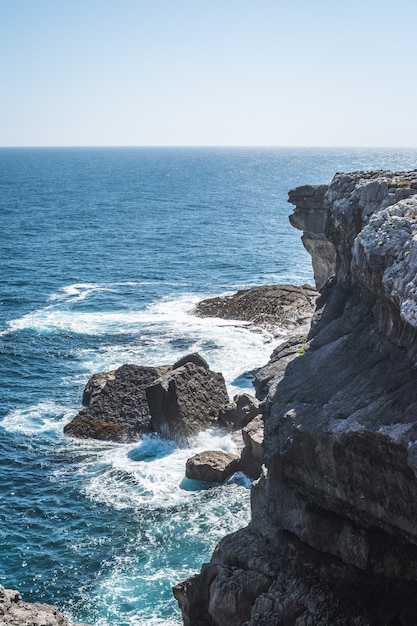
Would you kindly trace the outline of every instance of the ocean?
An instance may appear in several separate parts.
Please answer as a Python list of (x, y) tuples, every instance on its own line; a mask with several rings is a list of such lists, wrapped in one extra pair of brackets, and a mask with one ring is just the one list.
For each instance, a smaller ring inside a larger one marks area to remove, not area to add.
[(336, 172), (364, 169), (416, 169), (417, 150), (386, 149), (238, 148), (5, 148), (0, 149), (0, 356), (1, 360), (0, 445), (0, 584), (19, 589), (25, 601), (54, 603), (68, 618), (97, 626), (173, 626), (183, 623), (170, 587), (198, 571), (222, 536), (247, 524), (250, 517), (250, 480), (238, 473), (224, 485), (195, 491), (184, 478), (186, 459), (198, 451), (215, 448), (236, 453), (240, 443), (233, 437), (215, 430), (203, 432), (186, 448), (150, 435), (128, 445), (74, 440), (63, 435), (63, 426), (80, 411), (82, 390), (91, 375), (129, 363), (145, 365), (171, 364), (186, 353), (199, 351), (213, 369), (224, 373), (230, 395), (253, 390), (248, 372), (266, 363), (279, 338), (262, 329), (255, 333), (240, 322), (196, 318), (192, 308), (200, 299), (262, 284), (313, 283), (310, 260), (300, 241), (301, 233), (289, 226), (288, 190), (300, 184), (329, 182)]

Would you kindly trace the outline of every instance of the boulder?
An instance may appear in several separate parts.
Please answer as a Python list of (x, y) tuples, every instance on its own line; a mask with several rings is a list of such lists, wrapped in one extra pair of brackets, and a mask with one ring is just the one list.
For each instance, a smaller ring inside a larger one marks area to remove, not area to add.
[(207, 482), (222, 483), (234, 474), (239, 468), (240, 457), (232, 454), (221, 451), (205, 451), (195, 455), (187, 460), (186, 467), (186, 477), (192, 479)]
[(240, 470), (253, 480), (257, 479), (260, 475), (263, 462), (263, 452), (264, 424), (262, 415), (258, 415), (242, 429), (242, 436), (244, 444), (244, 447), (241, 454), (241, 459)]
[(173, 439), (184, 439), (215, 423), (219, 413), (229, 401), (223, 376), (210, 370), (206, 360), (197, 353), (192, 353), (181, 358), (172, 366), (163, 366), (155, 367), (126, 364), (116, 370), (93, 375), (84, 389), (83, 402), (86, 408), (82, 409), (72, 421), (64, 427), (65, 434), (80, 438), (91, 438), (110, 441), (135, 441), (140, 434), (156, 432)]
[(250, 422), (254, 417), (260, 413), (260, 403), (258, 399), (250, 394), (244, 393), (245, 394), (235, 395), (232, 403), (230, 403), (220, 410), (219, 417), (219, 422), (224, 425), (234, 430), (240, 430)]
[(68, 620), (53, 606), (46, 604), (35, 604), (23, 602), (19, 593), (14, 590), (6, 589), (0, 585), (0, 625), (27, 626), (87, 626), (80, 624), (76, 624)]
[(125, 364), (113, 372), (94, 375), (87, 384), (83, 396), (84, 402), (88, 403), (88, 407), (80, 411), (74, 419), (64, 427), (65, 434), (80, 438), (89, 438), (112, 441), (134, 441), (141, 433), (148, 433), (152, 431), (150, 414), (145, 391), (160, 375), (166, 371), (168, 367), (149, 367), (130, 364)]
[(223, 375), (191, 362), (187, 362), (176, 369), (170, 369), (146, 389), (146, 396), (152, 420), (152, 429), (167, 438), (178, 440), (185, 440), (217, 422), (219, 412), (229, 401), (225, 383)]

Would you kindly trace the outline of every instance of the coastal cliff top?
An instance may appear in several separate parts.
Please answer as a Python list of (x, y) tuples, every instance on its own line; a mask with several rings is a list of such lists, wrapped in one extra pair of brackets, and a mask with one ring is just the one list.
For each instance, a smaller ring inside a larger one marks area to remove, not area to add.
[(415, 340), (414, 331), (417, 327), (417, 289), (415, 283), (417, 268), (417, 170), (399, 172), (380, 170), (379, 171), (342, 173), (336, 174), (329, 185), (306, 185), (289, 191), (289, 201), (296, 206), (290, 220), (292, 225), (304, 231), (303, 241), (313, 258), (313, 265), (319, 266), (321, 288), (333, 274), (340, 285), (350, 290), (357, 282), (378, 297), (378, 318), (381, 327), (391, 340), (398, 345), (410, 347)]

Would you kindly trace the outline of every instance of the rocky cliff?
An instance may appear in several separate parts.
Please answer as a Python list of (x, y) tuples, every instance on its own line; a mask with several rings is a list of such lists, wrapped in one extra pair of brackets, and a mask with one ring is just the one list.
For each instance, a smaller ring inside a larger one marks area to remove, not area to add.
[(174, 593), (182, 610), (185, 626), (290, 626), (341, 625), (410, 626), (417, 624), (417, 234), (417, 170), (410, 172), (358, 172), (336, 175), (329, 185), (300, 187), (290, 192), (290, 202), (296, 206), (290, 222), (303, 231), (303, 242), (312, 255), (316, 282), (321, 291), (309, 334), (297, 334), (274, 352), (269, 363), (256, 374), (255, 386), (262, 403), (265, 428), (263, 473), (252, 489), (252, 521), (248, 527), (224, 538), (199, 574), (175, 587)]

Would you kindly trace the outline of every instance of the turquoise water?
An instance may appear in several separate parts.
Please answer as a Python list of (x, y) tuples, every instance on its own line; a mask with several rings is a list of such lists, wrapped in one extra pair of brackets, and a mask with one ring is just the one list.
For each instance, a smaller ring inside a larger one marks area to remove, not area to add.
[(153, 436), (129, 445), (74, 441), (63, 436), (63, 427), (79, 410), (82, 390), (91, 373), (111, 369), (127, 362), (149, 365), (172, 363), (185, 353), (199, 350), (215, 370), (224, 372), (230, 395), (252, 387), (245, 373), (266, 362), (277, 341), (266, 332), (252, 333), (243, 324), (193, 317), (192, 307), (199, 299), (263, 283), (312, 282), (311, 263), (301, 244), (300, 234), (288, 225), (287, 190), (299, 184), (328, 182), (336, 171), (370, 168), (416, 168), (417, 150), (211, 149), (0, 149), (0, 210), (1, 214), (0, 329), (1, 372), (0, 435), (2, 481), (0, 485), (0, 581), (7, 587), (19, 588), (26, 600), (54, 603), (69, 617), (99, 626), (148, 626), (181, 624), (180, 615), (171, 592), (172, 585), (199, 570), (222, 535), (246, 524), (249, 518), (249, 481), (238, 474), (228, 484), (208, 490), (192, 491), (183, 479), (186, 459), (199, 450), (217, 448), (237, 452), (240, 442), (215, 431), (204, 432), (186, 450)]

